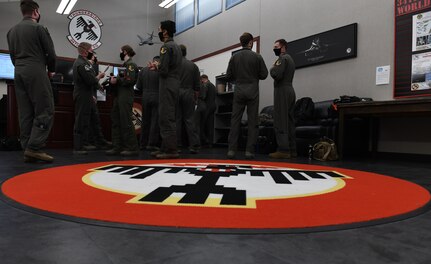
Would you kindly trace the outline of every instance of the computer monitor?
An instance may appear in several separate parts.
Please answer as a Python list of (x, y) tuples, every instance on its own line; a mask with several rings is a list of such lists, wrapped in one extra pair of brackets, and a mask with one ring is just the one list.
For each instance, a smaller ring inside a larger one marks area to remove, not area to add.
[(73, 61), (71, 61), (63, 59), (57, 59), (56, 61), (56, 65), (55, 72), (58, 74), (62, 74), (63, 76), (63, 82), (66, 83), (73, 83)]
[(5, 79), (10, 80), (14, 79), (14, 66), (11, 61), (10, 56), (8, 53), (0, 53), (0, 79)]
[(118, 75), (118, 68), (119, 67), (115, 66), (113, 68), (113, 75), (116, 76)]

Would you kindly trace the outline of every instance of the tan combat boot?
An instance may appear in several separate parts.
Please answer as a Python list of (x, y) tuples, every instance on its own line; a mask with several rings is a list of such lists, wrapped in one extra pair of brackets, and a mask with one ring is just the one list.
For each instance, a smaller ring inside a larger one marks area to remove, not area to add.
[(26, 149), (24, 153), (24, 159), (25, 162), (29, 162), (31, 160), (37, 160), (47, 162), (51, 162), (55, 159), (54, 158), (46, 153), (41, 151), (37, 151), (29, 149)]
[(277, 151), (273, 153), (271, 153), (270, 152), (269, 157), (275, 159), (288, 159), (292, 158), (292, 155), (290, 153), (286, 152)]

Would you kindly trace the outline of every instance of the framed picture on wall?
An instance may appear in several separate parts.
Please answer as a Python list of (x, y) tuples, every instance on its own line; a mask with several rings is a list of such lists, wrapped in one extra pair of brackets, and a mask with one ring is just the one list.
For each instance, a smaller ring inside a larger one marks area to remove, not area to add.
[(358, 23), (348, 25), (338, 28), (289, 42), (287, 46), (287, 52), (291, 55), (295, 62), (297, 68), (301, 68), (340, 60), (353, 58), (357, 56), (357, 31)]

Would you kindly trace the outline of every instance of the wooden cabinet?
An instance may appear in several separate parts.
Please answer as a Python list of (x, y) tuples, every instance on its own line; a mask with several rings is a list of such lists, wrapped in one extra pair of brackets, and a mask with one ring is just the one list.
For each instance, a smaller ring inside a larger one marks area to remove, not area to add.
[(216, 86), (218, 91), (216, 99), (216, 103), (217, 107), (215, 115), (214, 134), (214, 143), (218, 145), (228, 145), (228, 137), (230, 130), (232, 112), (233, 98), (233, 91), (222, 91), (221, 87), (225, 87), (229, 90), (232, 85), (226, 81), (225, 76), (221, 75), (216, 77)]

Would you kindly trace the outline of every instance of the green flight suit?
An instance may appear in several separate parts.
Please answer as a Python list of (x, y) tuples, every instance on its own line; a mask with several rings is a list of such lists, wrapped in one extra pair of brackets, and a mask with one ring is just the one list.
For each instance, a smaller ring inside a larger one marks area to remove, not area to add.
[(285, 152), (296, 152), (296, 141), (295, 130), (294, 111), (294, 107), (296, 100), (296, 95), (292, 83), (295, 71), (295, 64), (290, 55), (286, 54), (279, 56), (279, 57), (270, 70), (270, 74), (274, 81), (274, 128), (278, 147), (278, 151)]
[(93, 92), (94, 86), (98, 84), (98, 80), (90, 62), (85, 58), (80, 55), (75, 61), (73, 67), (73, 76), (74, 86), (73, 97), (75, 104), (74, 143), (74, 150), (81, 150), (84, 145), (88, 145), (88, 139), (90, 128), (90, 121), (92, 109), (96, 104), (93, 98)]
[(137, 138), (134, 125), (132, 121), (134, 92), (134, 86), (137, 80), (138, 74), (138, 68), (131, 58), (123, 64), (124, 71), (121, 71), (117, 77), (117, 94), (114, 100), (111, 114), (112, 126), (112, 139), (113, 149), (117, 151), (137, 151), (139, 150)]
[(150, 70), (147, 66), (140, 71), (136, 86), (138, 90), (142, 91), (142, 114), (141, 137), (141, 142), (140, 144), (141, 148), (150, 147), (159, 147), (160, 130), (158, 121), (159, 117), (158, 115), (159, 107), (159, 72), (155, 70)]
[(183, 124), (188, 137), (189, 148), (196, 149), (200, 147), (200, 143), (198, 131), (199, 127), (196, 123), (196, 119), (194, 114), (195, 110), (195, 92), (199, 92), (200, 88), (200, 74), (199, 69), (196, 64), (190, 61), (183, 57), (181, 62), (180, 75), (181, 83), (179, 93), (179, 103), (177, 111), (177, 138), (179, 142), (179, 145), (182, 145), (182, 138)]
[(176, 119), (176, 110), (179, 100), (180, 78), (180, 70), (182, 58), (182, 53), (180, 47), (174, 42), (172, 38), (170, 38), (162, 45), (160, 52), (160, 60), (159, 71), (160, 75), (159, 84), (159, 122), (161, 138), (162, 138), (161, 151), (165, 153), (177, 153), (177, 142)]
[[(105, 138), (102, 131), (102, 127), (101, 125), (99, 112), (97, 104), (97, 100), (94, 104), (92, 104), (90, 116), (90, 129), (87, 143), (90, 145), (94, 145), (98, 148), (107, 148), (109, 145), (108, 141)], [(97, 99), (97, 92), (101, 86), (98, 82), (92, 87), (93, 97)], [(98, 74), (96, 70), (92, 67), (93, 73), (94, 71), (95, 77)]]
[(258, 122), (259, 100), (259, 80), (264, 80), (268, 75), (268, 70), (261, 55), (258, 54), (247, 48), (244, 48), (233, 55), (230, 59), (226, 73), (227, 80), (235, 83), (232, 111), (231, 127), (228, 138), (229, 151), (237, 151), (238, 141), (240, 130), (241, 120), (246, 106), (247, 107), (248, 129), (246, 152), (255, 153), (255, 146), (258, 135)]
[(47, 28), (35, 22), (30, 18), (26, 17), (19, 23), (9, 30), (7, 37), (11, 60), (15, 68), (15, 90), (19, 115), (20, 135), (21, 145), (23, 149), (30, 149), (36, 151), (43, 148), (51, 130), (54, 116), (54, 104), (52, 88), (47, 73), (47, 67), (49, 72), (55, 72), (55, 61), (56, 57), (53, 42)]
[(201, 144), (210, 146), (213, 144), (214, 136), (214, 114), (216, 110), (216, 98), (217, 94), (216, 87), (209, 81), (201, 86), (201, 90), (205, 94), (204, 101), (205, 106), (205, 110), (203, 118), (201, 118), (200, 131)]

